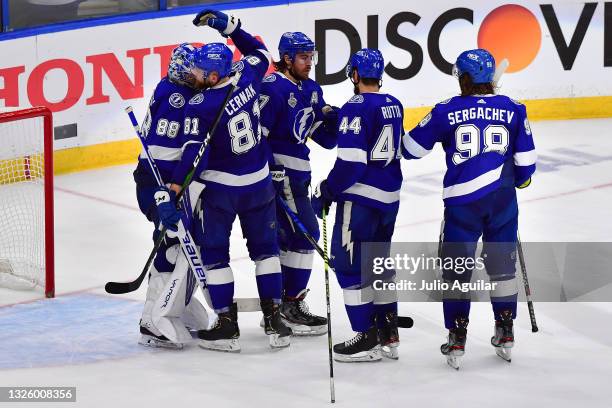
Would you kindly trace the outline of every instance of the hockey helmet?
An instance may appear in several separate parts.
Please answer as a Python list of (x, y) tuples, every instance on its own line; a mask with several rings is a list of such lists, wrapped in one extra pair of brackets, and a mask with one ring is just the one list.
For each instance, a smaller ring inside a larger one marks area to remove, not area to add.
[(279, 56), (282, 61), (284, 55), (288, 55), (290, 60), (294, 61), (296, 54), (309, 52), (313, 52), (313, 64), (317, 64), (318, 54), (315, 48), (315, 43), (305, 34), (301, 32), (286, 32), (281, 36), (278, 47)]
[(468, 74), (474, 84), (492, 83), (495, 71), (495, 60), (489, 51), (482, 49), (475, 49), (462, 52), (457, 59), (453, 69), (453, 74), (458, 78), (464, 74)]
[(173, 49), (170, 62), (168, 69), (168, 77), (174, 82), (186, 85), (192, 85), (189, 79), (192, 75), (192, 69), (194, 66), (194, 55), (196, 50), (190, 43), (183, 43)]
[(350, 80), (352, 77), (353, 70), (356, 70), (361, 78), (369, 78), (381, 80), (383, 75), (385, 65), (384, 63), (384, 59), (381, 52), (376, 49), (364, 48), (352, 55), (346, 67), (346, 75)]
[(194, 65), (202, 70), (206, 78), (211, 72), (217, 72), (221, 78), (228, 76), (231, 70), (233, 55), (232, 51), (223, 43), (210, 43), (203, 46), (196, 51), (194, 59)]

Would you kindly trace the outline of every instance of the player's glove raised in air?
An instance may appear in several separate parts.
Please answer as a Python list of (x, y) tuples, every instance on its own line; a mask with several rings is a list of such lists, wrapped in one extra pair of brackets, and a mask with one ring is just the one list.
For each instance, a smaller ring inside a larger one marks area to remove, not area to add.
[(241, 26), (240, 19), (233, 15), (228, 15), (217, 10), (205, 9), (197, 14), (193, 21), (194, 26), (203, 26), (207, 25), (212, 28), (220, 32), (221, 35), (227, 38), (237, 29)]
[(338, 114), (339, 108), (334, 106), (326, 105), (322, 108), (322, 112), (324, 116), (323, 124), (327, 132), (331, 133), (335, 133), (337, 129), (338, 123)]
[(518, 189), (522, 189), (528, 187), (531, 183), (531, 177), (529, 178), (521, 184), (517, 186)]
[(327, 181), (323, 179), (315, 189), (314, 193), (311, 199), (311, 204), (314, 211), (317, 216), (322, 219), (322, 214), (324, 208), (326, 215), (333, 201), (333, 196), (329, 189), (327, 185)]
[(280, 165), (270, 165), (270, 172), (273, 183), (277, 193), (282, 197), (284, 189), (285, 171), (284, 166)]
[(175, 200), (176, 196), (174, 192), (169, 190), (165, 187), (161, 187), (155, 192), (154, 197), (160, 222), (165, 227), (169, 230), (176, 232), (178, 229), (177, 224), (180, 219), (180, 213), (176, 207)]

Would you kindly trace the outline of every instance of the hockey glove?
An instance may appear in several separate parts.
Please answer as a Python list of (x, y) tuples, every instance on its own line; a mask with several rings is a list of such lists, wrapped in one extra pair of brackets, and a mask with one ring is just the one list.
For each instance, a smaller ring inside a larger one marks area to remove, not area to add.
[(270, 165), (270, 172), (272, 179), (273, 183), (277, 193), (282, 197), (284, 189), (285, 171), (284, 166), (280, 165)]
[(516, 187), (519, 189), (523, 189), (527, 187), (531, 184), (531, 177), (529, 178), (521, 184)]
[(314, 193), (311, 199), (311, 203), (313, 210), (318, 217), (322, 219), (322, 214), (324, 208), (326, 214), (327, 214), (332, 203), (334, 201), (333, 196), (329, 189), (327, 185), (327, 181), (323, 179), (315, 189)]
[(157, 208), (159, 219), (162, 225), (168, 229), (168, 230), (176, 232), (178, 229), (177, 224), (180, 219), (180, 212), (177, 210), (175, 202), (176, 194), (165, 187), (161, 187), (155, 192), (154, 197)]
[(237, 29), (240, 28), (241, 24), (240, 19), (233, 15), (228, 15), (217, 10), (205, 9), (197, 14), (193, 21), (194, 26), (203, 26), (207, 25), (212, 28), (220, 32), (221, 35), (227, 38)]
[(322, 112), (324, 116), (323, 123), (325, 130), (329, 133), (335, 133), (337, 129), (338, 121), (338, 114), (339, 108), (334, 106), (326, 105), (322, 108)]

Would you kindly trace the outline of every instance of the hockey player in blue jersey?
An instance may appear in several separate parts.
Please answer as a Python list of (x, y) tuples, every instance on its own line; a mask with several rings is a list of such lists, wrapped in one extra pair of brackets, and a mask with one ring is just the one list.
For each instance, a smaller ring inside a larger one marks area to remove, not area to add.
[[(184, 111), (186, 104), (195, 93), (196, 79), (192, 73), (195, 48), (186, 43), (180, 45), (173, 50), (167, 76), (162, 79), (157, 86), (151, 99), (141, 130), (146, 139), (150, 151), (161, 174), (162, 180), (169, 182), (173, 171), (181, 156), (181, 147), (178, 136), (183, 132)], [(181, 257), (178, 240), (167, 236), (157, 253), (151, 270), (144, 309), (140, 323), (141, 337), (139, 343), (153, 347), (182, 348), (182, 343), (172, 342), (159, 331), (154, 323), (153, 310), (162, 293), (167, 293), (164, 289), (169, 284), (174, 271), (178, 268), (187, 268), (186, 264), (177, 260)], [(167, 225), (177, 222), (180, 215), (173, 203), (169, 202), (169, 190), (159, 188), (144, 152), (140, 156), (134, 175), (139, 206), (149, 221), (155, 223), (154, 241), (159, 231), (160, 223)], [(194, 282), (180, 281), (185, 284), (178, 289), (186, 293), (166, 310), (172, 309), (171, 314), (181, 314), (181, 320), (193, 329), (207, 328), (208, 322), (206, 311), (196, 298), (191, 298), (194, 288)], [(199, 195), (197, 183), (189, 187), (194, 198)], [(186, 341), (190, 339), (186, 330), (178, 328), (174, 332), (183, 332)], [(189, 305), (180, 304), (184, 299)]]
[[(260, 98), (262, 130), (271, 151), (272, 173), (279, 195), (297, 215), (316, 241), (319, 236), (318, 224), (310, 202), (309, 193), (311, 178), (309, 155), (310, 150), (306, 144), (309, 138), (328, 150), (336, 146), (336, 136), (335, 131), (337, 112), (324, 102), (322, 88), (308, 76), (318, 57), (314, 42), (301, 32), (287, 32), (282, 35), (278, 47), (280, 60), (274, 63), (276, 72), (263, 79)], [(281, 306), (281, 315), (285, 323), (292, 328), (294, 335), (317, 335), (327, 333), (327, 319), (310, 313), (304, 299), (308, 291), (307, 285), (311, 272), (314, 253), (313, 247), (293, 225), (282, 207), (277, 205), (277, 216), (279, 227), (279, 243), (281, 250), (280, 260), (283, 276), (283, 302)]]
[[(447, 171), (444, 178), (443, 196), (445, 208), (441, 250), (442, 258), (474, 258), (476, 245), (481, 235), (484, 243), (483, 250), (486, 270), (495, 287), (490, 293), (495, 323), (495, 332), (491, 342), (499, 356), (510, 362), (510, 352), (514, 343), (513, 320), (516, 316), (517, 292), (515, 269), (518, 220), (518, 208), (515, 188), (527, 187), (535, 170), (536, 154), (525, 106), (506, 96), (494, 94), (495, 60), (487, 50), (477, 49), (463, 52), (458, 58), (454, 68), (461, 90), (461, 95), (437, 104), (427, 116), (404, 138), (405, 146), (411, 158), (420, 158), (429, 153), (437, 142), (442, 143), (446, 156)], [(440, 347), (451, 366), (458, 369), (460, 357), (464, 354), (470, 307), (469, 295), (446, 290), (443, 296), (444, 326), (449, 330), (448, 341)], [(460, 274), (451, 269), (443, 269), (443, 279), (447, 282), (469, 282), (472, 270)]]
[[(287, 347), (290, 343), (291, 329), (285, 326), (280, 317), (282, 279), (276, 235), (275, 190), (272, 184), (265, 147), (260, 143), (261, 135), (259, 100), (259, 88), (270, 63), (270, 54), (262, 43), (241, 29), (241, 20), (218, 11), (204, 10), (193, 19), (196, 26), (207, 25), (230, 37), (245, 57), (232, 66), (232, 51), (223, 43), (208, 43), (196, 52), (195, 64), (204, 83), (204, 90), (190, 99), (187, 104), (184, 131), (182, 137), (183, 155), (171, 178), (173, 191), (179, 191), (182, 183), (190, 169), (194, 159), (216, 116), (222, 110), (220, 121), (197, 170), (195, 179), (207, 184), (201, 196), (201, 222), (194, 231), (194, 238), (201, 248), (212, 306), (218, 315), (217, 323), (210, 329), (198, 331), (200, 347), (225, 351), (240, 351), (237, 309), (233, 301), (234, 289), (233, 273), (229, 263), (229, 242), (233, 222), (238, 215), (251, 259), (256, 263), (255, 273), (261, 306), (264, 316), (264, 328), (272, 347)], [(237, 72), (241, 73), (235, 90), (224, 107), (223, 102), (232, 84), (232, 75)]]
[(312, 203), (317, 214), (328, 208), (333, 201), (337, 202), (331, 249), (331, 262), (343, 292), (345, 305), (352, 329), (357, 332), (355, 337), (345, 342), (334, 345), (334, 358), (339, 361), (373, 361), (381, 359), (381, 344), (385, 356), (398, 359), (397, 298), (395, 293), (375, 291), (372, 284), (374, 279), (372, 271), (365, 271), (362, 276), (361, 243), (370, 242), (390, 243), (398, 210), (402, 175), (400, 166), (401, 150), (401, 138), (403, 134), (403, 108), (401, 103), (391, 95), (379, 92), (384, 68), (384, 60), (379, 50), (363, 49), (352, 55), (346, 71), (347, 75), (354, 85), (355, 94), (338, 112), (338, 157), (328, 177), (317, 186)]

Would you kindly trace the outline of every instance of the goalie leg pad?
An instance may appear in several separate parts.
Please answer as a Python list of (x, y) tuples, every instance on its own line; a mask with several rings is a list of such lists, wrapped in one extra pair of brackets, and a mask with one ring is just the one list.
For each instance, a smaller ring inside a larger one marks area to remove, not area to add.
[(185, 308), (185, 301), (187, 281), (188, 266), (188, 262), (182, 254), (178, 258), (174, 270), (170, 276), (154, 305), (152, 311), (152, 321), (154, 326), (166, 337), (171, 341), (177, 343), (185, 343), (191, 341), (191, 335), (181, 320), (181, 317)]

